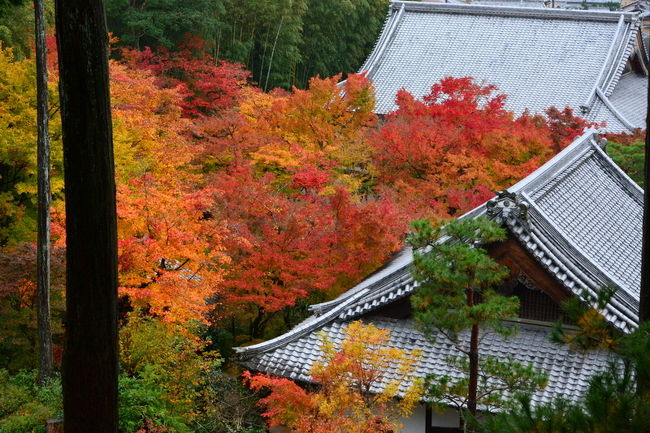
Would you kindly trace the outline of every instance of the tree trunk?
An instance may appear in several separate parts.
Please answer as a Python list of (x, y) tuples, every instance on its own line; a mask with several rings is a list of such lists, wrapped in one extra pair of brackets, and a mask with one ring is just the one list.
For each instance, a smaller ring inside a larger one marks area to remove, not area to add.
[[(468, 356), (469, 356), (469, 375), (468, 394), (467, 407), (472, 416), (476, 416), (477, 408), (478, 367), (479, 355), (478, 348), (479, 326), (475, 322), (471, 327), (470, 344)], [(474, 290), (470, 289), (467, 289), (467, 303), (470, 307), (474, 305)]]
[(37, 120), (38, 128), (37, 151), (38, 181), (38, 230), (37, 253), (37, 319), (39, 335), (39, 356), (40, 360), (39, 375), (39, 384), (44, 385), (51, 376), (53, 367), (50, 309), (50, 185), (49, 177), (50, 149), (48, 126), (48, 93), (47, 82), (48, 76), (46, 60), (47, 52), (45, 40), (45, 27), (44, 0), (34, 0), (35, 24), (36, 63), (37, 71)]
[(63, 375), (64, 433), (117, 433), (117, 257), (115, 188), (108, 72), (108, 42), (103, 2), (99, 0), (56, 0), (56, 24), (59, 59), (61, 110), (63, 134), (66, 202), (67, 265), (66, 270), (66, 328)]
[[(648, 195), (644, 194), (643, 232), (642, 239), (642, 259), (639, 316), (639, 325), (650, 320), (650, 207)], [(645, 159), (644, 164), (644, 188), (647, 189), (650, 184), (650, 136), (648, 133), (648, 127), (650, 127), (650, 112), (646, 112), (646, 119)], [(650, 378), (640, 374), (637, 377), (637, 391), (642, 394), (648, 394), (650, 391)], [(647, 96), (648, 102), (648, 108), (650, 108), (650, 90)]]

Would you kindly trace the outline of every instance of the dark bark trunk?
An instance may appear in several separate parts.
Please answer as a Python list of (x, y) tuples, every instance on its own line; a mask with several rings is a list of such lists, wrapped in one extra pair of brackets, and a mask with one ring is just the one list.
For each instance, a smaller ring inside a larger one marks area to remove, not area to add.
[(37, 318), (39, 338), (39, 384), (44, 385), (51, 376), (53, 367), (50, 303), (50, 184), (49, 177), (50, 147), (48, 125), (49, 118), (48, 111), (48, 95), (47, 80), (48, 76), (46, 58), (44, 0), (34, 0), (37, 92), (37, 122), (38, 128), (37, 151), (38, 183), (38, 230), (37, 253)]
[(56, 0), (56, 24), (59, 59), (61, 110), (63, 134), (66, 202), (67, 264), (66, 285), (66, 331), (63, 371), (64, 433), (117, 433), (117, 379), (118, 375), (117, 334), (117, 258), (115, 188), (108, 73), (108, 44), (103, 2), (96, 0)]
[[(478, 324), (471, 325), (470, 345), (468, 354), (469, 358), (469, 375), (468, 394), (467, 407), (472, 416), (476, 416), (477, 408), (478, 367), (479, 356), (478, 349), (478, 343), (479, 329)], [(467, 293), (467, 302), (470, 307), (474, 305), (474, 290), (468, 288)]]
[(249, 330), (250, 337), (254, 339), (261, 337), (262, 328), (265, 322), (265, 312), (263, 308), (260, 308), (255, 318), (251, 322)]
[[(640, 290), (639, 320), (639, 324), (650, 320), (650, 205), (648, 201), (648, 195), (644, 193), (644, 201), (642, 251), (641, 285)], [(648, 127), (650, 127), (650, 112), (646, 112), (646, 130), (645, 151), (644, 174), (644, 188), (647, 189), (650, 184), (650, 136), (648, 133)], [(640, 374), (637, 377), (637, 392), (647, 395), (650, 391), (650, 378)], [(650, 108), (650, 90), (647, 96), (648, 102), (648, 108)]]

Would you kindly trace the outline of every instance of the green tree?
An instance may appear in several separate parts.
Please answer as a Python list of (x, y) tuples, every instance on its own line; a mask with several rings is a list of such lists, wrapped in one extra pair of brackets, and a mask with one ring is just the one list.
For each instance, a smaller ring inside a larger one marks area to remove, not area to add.
[(62, 417), (61, 385), (59, 377), (55, 375), (42, 386), (38, 384), (36, 370), (24, 371), (11, 375), (5, 370), (0, 370), (0, 433), (45, 433), (45, 423), (48, 418)]
[(318, 75), (327, 77), (342, 73), (347, 74), (357, 71), (374, 46), (387, 13), (388, 0), (310, 0), (304, 19), (303, 34), (303, 43), (299, 46), (302, 59), (297, 68), (296, 86), (305, 87), (308, 83), (309, 78)]
[(355, 72), (372, 49), (386, 15), (388, 0), (280, 0), (273, 2), (262, 0), (225, 0), (224, 24), (218, 31), (214, 46), (214, 56), (246, 64), (258, 85), (267, 90), (277, 87), (306, 87), (311, 77), (318, 75), (325, 77)]
[(140, 49), (146, 46), (174, 48), (184, 39), (186, 32), (205, 38), (213, 38), (220, 24), (219, 16), (223, 13), (222, 1), (216, 0), (107, 0), (106, 5), (106, 12), (109, 31), (113, 32), (123, 43)]
[[(19, 60), (33, 57), (34, 23), (34, 5), (32, 1), (24, 0), (0, 0), (0, 41), (3, 47), (8, 48), (12, 48), (15, 56)], [(54, 0), (44, 0), (46, 21), (46, 33), (54, 22)]]
[[(413, 276), (420, 285), (411, 299), (416, 320), (427, 337), (434, 340), (440, 334), (454, 344), (462, 355), (449, 360), (451, 368), (467, 373), (460, 379), (453, 379), (449, 376), (429, 377), (427, 381), (427, 394), (434, 402), (449, 401), (461, 408), (466, 406), (472, 415), (476, 414), (477, 404), (489, 405), (504, 401), (508, 395), (521, 391), (531, 392), (543, 386), (546, 380), (545, 375), (532, 367), (520, 364), (510, 359), (499, 359), (479, 356), (479, 335), (482, 328), (488, 327), (506, 337), (515, 332), (516, 328), (504, 326), (501, 320), (517, 315), (519, 300), (515, 297), (505, 297), (497, 292), (496, 287), (508, 274), (508, 269), (495, 262), (481, 246), (505, 239), (505, 230), (486, 218), (455, 220), (435, 228), (427, 221), (416, 221), (412, 224), (414, 231), (408, 238), (409, 244), (415, 248)], [(479, 380), (479, 372), (498, 378), (497, 383)], [(470, 328), (469, 343), (459, 338), (460, 332)]]
[(32, 51), (29, 43), (33, 38), (34, 15), (31, 2), (24, 0), (0, 0), (0, 40), (3, 46), (14, 48), (17, 58), (30, 57)]
[(472, 420), (476, 429), (483, 433), (615, 433), (621, 432), (644, 433), (650, 430), (650, 396), (638, 392), (635, 381), (641, 375), (647, 380), (650, 367), (647, 361), (647, 355), (650, 348), (650, 325), (646, 322), (633, 333), (620, 337), (616, 346), (616, 351), (620, 356), (618, 361), (612, 363), (606, 371), (593, 377), (585, 394), (578, 402), (569, 402), (560, 398), (550, 403), (533, 407), (529, 396), (520, 396), (518, 407), (492, 416), (485, 417), (479, 422)]
[(215, 43), (215, 56), (244, 64), (253, 74), (254, 80), (265, 90), (280, 87), (290, 88), (295, 83), (295, 69), (302, 58), (299, 48), (302, 42), (303, 28), (303, 19), (308, 7), (307, 0), (278, 0), (274, 1), (256, 0), (225, 0), (224, 24), (218, 33)]
[(645, 149), (645, 143), (640, 141), (636, 141), (631, 143), (622, 143), (610, 142), (607, 146), (607, 153), (639, 186), (644, 187), (644, 163), (645, 159), (644, 155)]

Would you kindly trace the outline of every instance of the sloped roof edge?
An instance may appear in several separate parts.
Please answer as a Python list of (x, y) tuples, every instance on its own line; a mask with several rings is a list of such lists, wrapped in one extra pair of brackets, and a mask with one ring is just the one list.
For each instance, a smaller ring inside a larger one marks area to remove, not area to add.
[[(585, 59), (591, 61), (589, 79), (585, 81), (574, 67), (571, 74), (571, 90), (565, 97), (558, 94), (557, 80), (548, 81), (554, 92), (541, 92), (538, 82), (535, 92), (529, 95), (517, 84), (512, 82), (514, 74), (503, 73), (497, 68), (481, 79), (496, 83), (501, 90), (510, 94), (508, 109), (518, 113), (525, 109), (539, 111), (552, 105), (559, 106), (567, 104), (576, 110), (581, 108), (587, 119), (595, 121), (609, 120), (607, 129), (611, 132), (630, 131), (639, 126), (620, 114), (626, 109), (612, 109), (611, 101), (600, 99), (598, 90), (608, 98), (614, 92), (630, 58), (637, 58), (643, 73), (648, 70), (648, 57), (641, 47), (640, 27), (641, 23), (638, 12), (558, 9), (449, 3), (420, 2), (392, 0), (383, 28), (370, 54), (358, 72), (366, 74), (378, 87), (375, 112), (385, 114), (395, 109), (394, 95), (401, 86), (419, 97), (426, 93), (424, 82), (431, 78), (431, 84), (450, 73), (462, 76), (476, 76), (476, 72), (460, 60), (454, 58), (449, 67), (434, 68), (431, 73), (424, 73), (422, 56), (426, 57), (426, 49), (419, 46), (413, 48), (415, 62), (406, 66), (402, 65), (396, 52), (409, 48), (408, 37), (414, 36), (409, 32), (422, 32), (426, 15), (431, 15), (433, 21), (441, 19), (441, 15), (454, 15), (463, 22), (471, 22), (473, 17), (514, 18), (513, 28), (535, 26), (535, 20), (546, 22), (555, 20), (565, 22), (558, 25), (571, 31), (577, 31), (575, 26), (603, 24), (612, 29), (611, 39), (605, 46), (599, 45), (598, 55)], [(567, 73), (562, 69), (565, 62), (559, 61), (555, 68), (557, 73)], [(436, 45), (442, 56), (454, 56)], [(522, 67), (516, 74), (528, 74), (532, 72)], [(400, 71), (405, 68), (409, 71), (409, 76), (402, 76)], [(542, 52), (548, 55), (551, 49), (547, 47)], [(556, 58), (562, 58), (562, 53), (557, 53)]]
[(545, 8), (534, 8), (469, 4), (420, 2), (391, 0), (387, 17), (379, 37), (371, 53), (359, 70), (359, 73), (367, 73), (370, 78), (374, 68), (379, 63), (386, 48), (389, 44), (402, 16), (405, 11), (422, 12), (429, 12), (472, 15), (489, 15), (547, 19), (572, 20), (606, 22), (621, 22), (621, 28), (623, 23), (633, 23), (638, 22), (638, 12), (618, 12), (583, 10), (572, 10)]
[(638, 128), (643, 128), (643, 125), (635, 125), (626, 118), (612, 103), (609, 99), (600, 89), (596, 89), (596, 94), (598, 98), (602, 101), (605, 106), (617, 119), (631, 131)]
[(536, 8), (512, 6), (500, 6), (472, 4), (422, 2), (391, 0), (390, 5), (390, 10), (398, 10), (403, 7), (406, 11), (421, 12), (431, 12), (486, 15), (515, 16), (533, 18), (578, 20), (608, 22), (617, 22), (622, 15), (626, 22), (631, 22), (637, 19), (639, 13), (633, 12), (586, 10), (577, 10), (546, 8)]
[[(608, 66), (609, 73), (604, 76), (604, 80), (599, 87), (607, 96), (611, 95), (625, 69), (625, 65), (630, 57), (634, 52), (636, 46), (639, 39), (641, 21), (638, 15), (632, 20), (625, 23), (619, 31), (617, 36), (620, 40), (618, 47)], [(619, 19), (623, 22), (623, 16)]]

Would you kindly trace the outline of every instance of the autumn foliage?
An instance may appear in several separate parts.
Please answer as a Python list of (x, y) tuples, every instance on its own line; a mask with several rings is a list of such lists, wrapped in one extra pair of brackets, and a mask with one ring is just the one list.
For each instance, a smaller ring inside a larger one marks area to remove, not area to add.
[(431, 93), (418, 100), (402, 89), (397, 96), (398, 109), (386, 116), (386, 123), (372, 134), (371, 140), (376, 151), (376, 159), (380, 174), (380, 182), (392, 186), (387, 195), (395, 198), (410, 215), (443, 218), (460, 214), (482, 203), (491, 197), (494, 191), (504, 189), (524, 177), (548, 159), (556, 150), (569, 144), (571, 139), (580, 134), (588, 123), (572, 116), (570, 110), (561, 111), (551, 108), (549, 119), (525, 113), (518, 117), (505, 109), (506, 95), (497, 94), (494, 86), (482, 86), (470, 78), (446, 78), (432, 86)]
[[(219, 61), (203, 53), (199, 41), (191, 40), (178, 51), (122, 50), (110, 64), (118, 208), (120, 293), (123, 316), (131, 308), (161, 319), (171, 326), (205, 323), (239, 343), (272, 336), (304, 318), (303, 305), (337, 295), (378, 267), (401, 246), (408, 221), (416, 217), (449, 217), (466, 211), (535, 169), (587, 125), (568, 110), (550, 109), (545, 116), (525, 114), (517, 117), (503, 107), (505, 98), (493, 87), (480, 85), (469, 78), (449, 78), (433, 85), (431, 93), (419, 101), (403, 90), (398, 96), (399, 109), (380, 120), (374, 113), (374, 89), (366, 76), (350, 75), (342, 85), (337, 77), (312, 79), (308, 90), (262, 92), (248, 83), (249, 75), (241, 66)], [(3, 108), (0, 118), (7, 127), (0, 130), (0, 219), (0, 243), (12, 247), (34, 242), (35, 195), (33, 133), (34, 89), (32, 60), (15, 61), (8, 50), (2, 50), (0, 86)], [(50, 38), (50, 78), (53, 92), (52, 123), (54, 205), (53, 237), (60, 248), (65, 246), (59, 122), (57, 115), (55, 50)]]
[[(389, 347), (390, 331), (377, 328), (373, 325), (357, 321), (349, 323), (340, 346), (329, 340), (325, 334), (321, 335), (323, 357), (313, 364), (310, 372), (312, 381), (319, 387), (314, 391), (307, 391), (290, 380), (245, 372), (244, 377), (253, 391), (270, 390), (269, 394), (260, 400), (260, 405), (266, 409), (263, 415), (268, 419), (269, 427), (286, 426), (294, 432), (329, 433), (386, 433), (400, 430), (398, 418), (408, 416), (419, 401), (422, 391), (420, 381), (411, 381), (410, 376), (421, 355), (418, 351), (406, 351)], [(394, 372), (389, 376), (386, 371)]]
[(225, 231), (222, 222), (204, 217), (213, 207), (210, 189), (199, 187), (200, 181), (192, 155), (201, 148), (185, 134), (191, 124), (182, 115), (183, 95), (175, 88), (158, 88), (156, 76), (146, 70), (134, 70), (124, 65), (111, 62), (111, 83), (116, 161), (118, 208), (120, 293), (128, 296), (133, 306), (144, 308), (166, 320), (182, 323), (192, 320), (204, 321), (209, 308), (206, 302), (223, 279), (223, 267), (229, 261), (223, 251), (222, 240)]
[(174, 88), (182, 98), (177, 105), (182, 109), (184, 117), (200, 117), (206, 115), (214, 115), (225, 109), (232, 107), (240, 100), (242, 88), (247, 85), (250, 75), (241, 65), (218, 60), (213, 58), (205, 53), (205, 41), (195, 37), (188, 37), (177, 51), (172, 52), (165, 48), (161, 47), (155, 52), (148, 47), (141, 51), (126, 48), (121, 50), (121, 54), (124, 58), (127, 65), (133, 69), (141, 69), (150, 71), (155, 75), (157, 85), (162, 88)]

